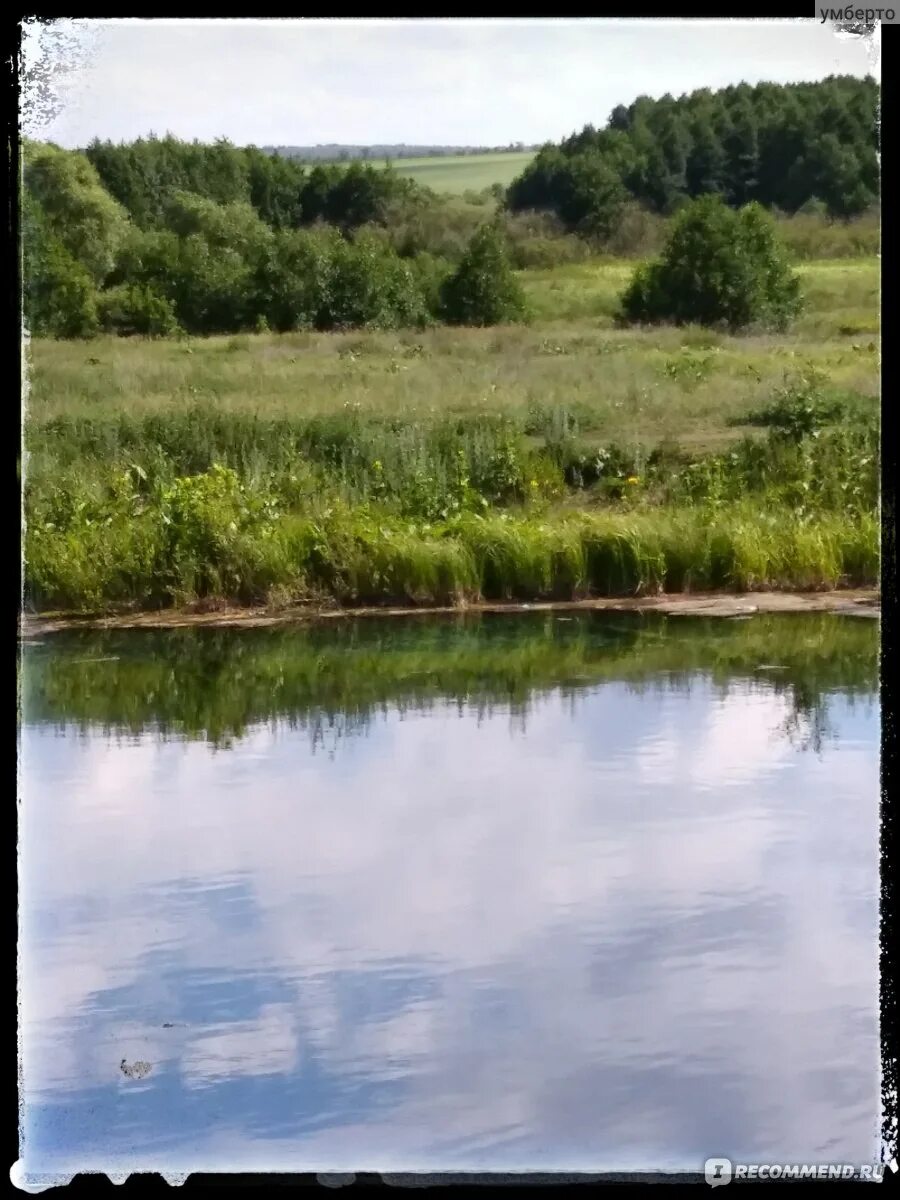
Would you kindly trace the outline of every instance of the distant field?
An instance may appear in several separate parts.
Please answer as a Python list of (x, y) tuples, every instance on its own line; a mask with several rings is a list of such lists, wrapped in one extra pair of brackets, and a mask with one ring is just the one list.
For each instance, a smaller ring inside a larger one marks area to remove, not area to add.
[(470, 190), (478, 191), (497, 183), (507, 187), (534, 156), (533, 151), (472, 155), (394, 159), (392, 163), (397, 172), (439, 192), (461, 193)]

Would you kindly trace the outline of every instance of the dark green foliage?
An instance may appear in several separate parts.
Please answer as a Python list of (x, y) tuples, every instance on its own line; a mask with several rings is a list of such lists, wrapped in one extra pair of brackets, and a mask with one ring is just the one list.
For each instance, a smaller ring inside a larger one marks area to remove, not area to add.
[(784, 329), (800, 308), (799, 284), (777, 239), (774, 223), (758, 204), (750, 204), (735, 212), (716, 197), (706, 196), (693, 201), (680, 213), (661, 257), (638, 268), (622, 298), (622, 315), (628, 322), (723, 325), (733, 330), (754, 326)]
[[(578, 197), (575, 214), (590, 206), (577, 182), (598, 173), (598, 162), (616, 177), (627, 195), (657, 213), (671, 214), (685, 198), (711, 193), (723, 195), (733, 207), (755, 201), (793, 213), (813, 196), (821, 197), (833, 217), (845, 218), (864, 211), (877, 201), (878, 187), (876, 112), (879, 92), (874, 80), (845, 76), (814, 83), (739, 85), (713, 93), (705, 88), (674, 100), (670, 95), (655, 101), (645, 96), (614, 110), (606, 130), (589, 125), (557, 146), (546, 145), (507, 191), (507, 203), (512, 210), (541, 209), (555, 212), (575, 230), (582, 216), (570, 215), (573, 191)], [(616, 191), (606, 180), (594, 190), (598, 209), (607, 209)], [(603, 234), (603, 222), (586, 232)]]
[(347, 231), (372, 222), (382, 222), (387, 205), (392, 201), (415, 194), (418, 190), (413, 182), (399, 175), (390, 168), (376, 169), (370, 165), (354, 162), (349, 166), (316, 166), (310, 173), (299, 194), (299, 215), (303, 225), (322, 221)]
[(23, 297), (26, 323), (32, 334), (66, 338), (90, 337), (96, 333), (98, 327), (96, 290), (89, 275), (57, 241), (50, 240), (34, 252), (26, 254), (25, 263), (26, 280)]
[[(93, 146), (93, 154), (140, 215), (145, 227), (134, 223), (104, 189), (86, 156), (47, 147), (29, 145), (23, 208), (25, 318), (34, 333), (63, 337), (89, 336), (99, 330), (160, 336), (181, 330), (197, 334), (265, 330), (419, 327), (436, 315), (443, 274), (431, 261), (418, 266), (401, 259), (375, 224), (348, 239), (349, 229), (378, 214), (385, 199), (405, 189), (392, 174), (357, 165), (319, 174), (335, 185), (326, 198), (327, 215), (347, 226), (344, 237), (334, 225), (312, 230), (291, 228), (301, 211), (300, 191), (292, 192), (290, 164), (251, 151), (248, 159), (222, 142), (210, 147), (152, 140), (129, 147)], [(187, 188), (167, 188), (153, 198), (153, 212), (143, 209), (140, 189), (128, 191), (115, 171), (137, 161), (168, 167), (168, 178), (206, 189), (225, 200)], [(249, 188), (253, 202), (240, 194)]]
[(264, 317), (269, 328), (278, 332), (315, 327), (318, 321), (322, 297), (326, 289), (336, 234), (303, 230), (284, 230), (276, 233), (257, 262), (253, 279), (254, 305), (257, 314)]
[(363, 234), (351, 242), (339, 240), (334, 243), (330, 261), (326, 288), (321, 296), (316, 325), (321, 329), (416, 327), (426, 323), (428, 315), (416, 275), (407, 263), (375, 236)]
[(84, 151), (106, 189), (127, 211), (135, 223), (142, 227), (159, 227), (164, 225), (167, 204), (172, 194), (179, 191), (192, 193), (218, 204), (254, 201), (254, 193), (260, 206), (260, 215), (269, 221), (273, 210), (281, 215), (285, 204), (285, 181), (290, 180), (290, 188), (295, 198), (305, 174), (301, 167), (286, 160), (273, 161), (268, 168), (269, 180), (262, 180), (261, 154), (258, 150), (237, 148), (224, 139), (208, 144), (182, 142), (170, 136), (161, 139), (152, 136), (129, 143), (116, 144), (96, 140)]
[(57, 239), (48, 227), (48, 222), (35, 198), (27, 191), (22, 199), (21, 230), (23, 257), (23, 305), (25, 322), (32, 334), (59, 337), (89, 337), (97, 331), (96, 287), (88, 272)]
[(554, 147), (545, 147), (509, 190), (506, 202), (512, 211), (540, 209), (554, 212), (569, 230), (597, 240), (608, 237), (618, 222), (627, 194), (614, 161), (607, 162), (596, 149), (591, 146), (580, 152), (565, 153)]
[[(308, 173), (289, 160), (220, 141), (211, 146), (150, 137), (128, 145), (95, 142), (84, 154), (28, 143), (23, 212), (25, 318), (35, 333), (64, 337), (91, 335), (99, 329), (156, 336), (180, 330), (194, 334), (265, 330), (419, 327), (441, 315), (442, 293), (449, 269), (443, 252), (460, 261), (476, 228), (490, 215), (486, 207), (444, 201), (393, 172), (362, 164), (317, 167)], [(472, 317), (482, 324), (514, 318), (519, 298), (517, 284), (505, 266), (493, 283), (494, 298), (473, 301)]]
[(58, 149), (54, 146), (27, 143), (25, 147), (24, 180), (25, 191), (31, 202), (33, 212), (40, 212), (40, 219), (32, 228), (32, 236), (42, 233), (58, 242), (99, 286), (112, 271), (117, 255), (127, 235), (128, 221), (126, 212), (104, 189), (96, 172), (83, 154)]
[(484, 226), (476, 232), (464, 257), (456, 271), (447, 280), (442, 289), (442, 309), (445, 319), (455, 324), (484, 326), (523, 320), (527, 314), (524, 292), (512, 270), (507, 257), (502, 234), (496, 226)]
[(139, 284), (128, 285), (124, 284), (106, 290), (99, 295), (97, 307), (100, 327), (107, 332), (113, 332), (125, 335), (136, 334), (154, 337), (168, 336), (178, 332), (179, 327), (172, 302), (150, 286)]
[(245, 152), (247, 161), (249, 201), (264, 222), (276, 229), (291, 229), (299, 224), (301, 214), (300, 195), (305, 173), (292, 160), (276, 155), (265, 154), (251, 146)]

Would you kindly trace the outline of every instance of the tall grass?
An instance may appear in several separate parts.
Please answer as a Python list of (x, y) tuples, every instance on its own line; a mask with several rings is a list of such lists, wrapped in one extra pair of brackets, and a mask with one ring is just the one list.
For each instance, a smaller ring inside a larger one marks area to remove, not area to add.
[(652, 445), (669, 436), (694, 445), (715, 445), (732, 437), (728, 422), (748, 408), (765, 404), (786, 373), (810, 362), (841, 390), (874, 396), (880, 384), (877, 345), (879, 269), (877, 259), (803, 264), (801, 272), (808, 310), (795, 330), (783, 337), (724, 337), (701, 330), (616, 331), (611, 327), (618, 296), (630, 277), (632, 264), (592, 263), (522, 273), (531, 303), (543, 315), (533, 326), (483, 330), (433, 329), (419, 333), (275, 334), (153, 342), (135, 338), (99, 338), (89, 344), (35, 339), (30, 349), (29, 421), (139, 417), (209, 405), (224, 414), (241, 412), (267, 419), (330, 416), (345, 411), (426, 421), (435, 416), (490, 411), (523, 417), (533, 405), (579, 409), (581, 427), (614, 441), (640, 440)]
[(251, 603), (272, 598), (328, 598), (344, 604), (388, 602), (446, 604), (478, 599), (576, 598), (591, 595), (632, 595), (691, 590), (815, 589), (871, 584), (878, 579), (879, 525), (873, 514), (822, 514), (808, 520), (788, 509), (763, 511), (745, 504), (714, 510), (705, 507), (621, 512), (463, 515), (438, 524), (410, 524), (384, 513), (334, 506), (317, 518), (288, 515), (261, 526), (234, 519), (231, 511), (195, 516), (201, 533), (192, 541), (179, 539), (165, 513), (148, 511), (139, 517), (121, 515), (65, 532), (31, 524), (26, 537), (26, 588), (33, 604), (40, 608), (95, 609), (123, 603), (142, 606), (182, 603), (207, 595)]
[(876, 261), (807, 262), (801, 269), (809, 301), (805, 325), (781, 338), (728, 338), (706, 330), (609, 331), (601, 328), (632, 265), (596, 261), (524, 274), (543, 318), (530, 328), (394, 333), (260, 335), (164, 342), (103, 338), (89, 344), (34, 342), (26, 438), (26, 598), (32, 606), (80, 609), (180, 604), (203, 598), (272, 603), (312, 597), (347, 604), (393, 601), (450, 604), (480, 597), (520, 599), (716, 588), (829, 587), (877, 580), (878, 388)]
[[(243, 486), (258, 495), (270, 494), (284, 510), (304, 509), (325, 494), (353, 503), (374, 503), (399, 515), (438, 521), (462, 511), (482, 512), (489, 506), (558, 501), (567, 493), (593, 502), (722, 503), (755, 493), (806, 508), (874, 505), (877, 495), (876, 400), (829, 389), (804, 374), (779, 390), (767, 406), (746, 410), (735, 418), (733, 441), (719, 452), (699, 452), (670, 441), (650, 450), (639, 442), (614, 442), (592, 430), (592, 413), (582, 405), (548, 405), (534, 401), (526, 412), (475, 412), (461, 416), (384, 417), (344, 408), (328, 416), (262, 416), (202, 404), (144, 415), (57, 418), (29, 426), (25, 437), (29, 456), (26, 496), (30, 513), (54, 522), (78, 504), (96, 507), (129, 486), (141, 500), (179, 477), (201, 474), (220, 464), (237, 472)], [(754, 433), (754, 426), (769, 427), (768, 435)]]

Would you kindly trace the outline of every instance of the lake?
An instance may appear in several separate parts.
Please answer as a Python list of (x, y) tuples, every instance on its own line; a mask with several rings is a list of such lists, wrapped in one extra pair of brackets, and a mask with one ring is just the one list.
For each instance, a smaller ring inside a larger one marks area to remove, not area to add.
[(542, 614), (348, 620), (283, 628), (55, 633), (23, 646), (20, 752), (20, 889), (24, 1171), (32, 1177), (87, 1170), (492, 1171), (700, 1170), (712, 1155), (748, 1162), (877, 1162), (881, 1139), (878, 999), (879, 803), (878, 622), (834, 614), (758, 616), (736, 620), (630, 614)]

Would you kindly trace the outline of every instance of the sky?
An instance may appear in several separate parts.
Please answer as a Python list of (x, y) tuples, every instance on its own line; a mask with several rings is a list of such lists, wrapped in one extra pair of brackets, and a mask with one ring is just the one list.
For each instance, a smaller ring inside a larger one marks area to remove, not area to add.
[(236, 144), (281, 145), (408, 143), (413, 144), (500, 145), (558, 140), (589, 122), (603, 126), (613, 107), (642, 95), (658, 96), (741, 82), (817, 80), (832, 74), (878, 75), (877, 44), (832, 30), (812, 17), (808, 20), (773, 20), (402, 19), (153, 19), (28, 21), (23, 25), (21, 114), (23, 133), (68, 147), (85, 146), (92, 138), (130, 140), (150, 132), (206, 141), (224, 135)]

